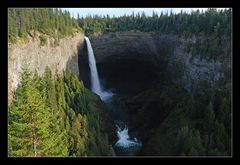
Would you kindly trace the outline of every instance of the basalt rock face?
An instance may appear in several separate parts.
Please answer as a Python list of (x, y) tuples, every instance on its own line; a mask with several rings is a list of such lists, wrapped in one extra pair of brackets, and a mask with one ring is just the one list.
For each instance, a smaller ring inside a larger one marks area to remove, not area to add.
[[(202, 59), (197, 56), (194, 57), (185, 51), (185, 46), (190, 42), (195, 42), (195, 36), (189, 39), (181, 38), (175, 35), (163, 35), (156, 33), (149, 33), (128, 31), (126, 32), (110, 32), (90, 39), (93, 48), (100, 77), (102, 83), (105, 88), (110, 89), (114, 88), (116, 93), (131, 94), (135, 94), (155, 84), (164, 75), (166, 75), (172, 79), (175, 83), (179, 84), (189, 91), (197, 89), (200, 84), (208, 83), (212, 86), (217, 86), (225, 76), (231, 72), (231, 59), (214, 60)], [(82, 76), (86, 86), (90, 86), (88, 62), (87, 57), (87, 51), (84, 47), (81, 53), (82, 57), (78, 57), (82, 59), (80, 66), (80, 78), (82, 70)]]
[[(229, 83), (231, 80), (231, 54), (224, 55), (224, 58), (215, 59), (211, 59), (205, 58), (205, 54), (201, 54), (193, 56), (190, 51), (188, 54), (185, 50), (186, 44), (190, 42), (195, 43), (195, 38), (189, 39), (184, 39), (180, 38), (182, 39), (177, 39), (177, 46), (173, 50), (168, 56), (168, 65), (167, 70), (172, 79), (175, 83), (179, 84), (185, 88), (188, 92), (198, 91), (203, 88), (208, 87), (212, 88), (213, 87), (219, 90), (225, 88), (226, 81)], [(228, 88), (232, 86), (228, 85)], [(230, 90), (232, 89), (227, 89)]]
[(13, 97), (12, 93), (16, 88), (20, 80), (20, 76), (21, 68), (24, 64), (28, 65), (29, 69), (33, 71), (36, 70), (39, 75), (43, 74), (46, 66), (48, 66), (53, 73), (54, 74), (56, 72), (60, 74), (68, 67), (69, 67), (73, 74), (79, 75), (78, 60), (78, 53), (82, 46), (84, 41), (84, 36), (82, 33), (78, 33), (73, 36), (71, 36), (60, 39), (58, 43), (56, 44), (54, 39), (48, 36), (46, 42), (43, 46), (38, 36), (34, 39), (30, 37), (29, 38), (27, 43), (9, 44), (8, 47), (8, 99), (9, 105)]
[(114, 88), (114, 92), (122, 94), (134, 94), (139, 92), (150, 86), (154, 83), (157, 78), (158, 74), (157, 70), (158, 66), (158, 52), (151, 34), (139, 32), (118, 32), (114, 33), (108, 33), (91, 39), (93, 48), (97, 63), (100, 78), (104, 87), (110, 89)]

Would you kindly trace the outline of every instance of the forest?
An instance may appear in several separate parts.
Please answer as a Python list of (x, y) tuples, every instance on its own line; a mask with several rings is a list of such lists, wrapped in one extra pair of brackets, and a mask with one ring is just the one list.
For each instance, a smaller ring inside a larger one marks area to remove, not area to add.
[(80, 17), (78, 14), (78, 18), (71, 17), (69, 11), (63, 11), (60, 9), (54, 9), (50, 8), (48, 9), (28, 8), (24, 9), (10, 8), (8, 14), (9, 21), (8, 25), (10, 41), (14, 41), (15, 37), (25, 37), (32, 30), (36, 30), (50, 35), (54, 31), (59, 34), (64, 35), (70, 34), (74, 31), (72, 30), (81, 28), (86, 35), (91, 35), (95, 32), (137, 30), (147, 32), (153, 31), (165, 34), (174, 34), (186, 36), (197, 35), (214, 35), (215, 33), (220, 34), (226, 37), (229, 37), (231, 33), (231, 9), (219, 10), (211, 8), (203, 12), (198, 10), (187, 13), (182, 11), (178, 14), (171, 12), (158, 14), (153, 11), (152, 16), (146, 16), (145, 12), (134, 13), (133, 11), (132, 15), (127, 15), (116, 17), (94, 15), (90, 15), (86, 17)]
[(156, 85), (156, 87), (150, 87), (148, 90), (141, 92), (137, 95), (128, 99), (126, 103), (127, 107), (126, 111), (129, 116), (131, 125), (141, 133), (140, 135), (145, 143), (139, 155), (170, 156), (226, 156), (231, 155), (231, 94), (229, 89), (221, 90), (214, 88), (210, 88), (206, 86), (201, 88), (201, 91), (190, 93), (180, 86), (173, 83), (167, 80), (163, 80)]
[[(82, 81), (68, 69), (61, 75), (55, 74), (47, 67), (42, 77), (24, 66), (22, 70), (20, 84), (14, 93), (13, 103), (8, 108), (8, 156), (25, 156), (29, 157), (56, 156), (116, 156), (114, 150), (109, 141), (108, 130), (111, 124), (104, 112), (105, 104), (95, 94), (85, 87)], [(157, 85), (143, 91), (127, 99), (125, 112), (128, 116), (128, 121), (139, 134), (144, 144), (137, 156), (159, 156), (231, 156), (231, 73), (226, 73), (226, 77), (221, 82), (222, 89), (211, 87), (203, 83), (199, 90), (191, 93), (173, 82), (167, 73), (164, 73), (161, 80), (157, 80)], [(87, 36), (93, 37), (98, 33), (125, 31), (137, 31), (158, 34), (176, 35), (180, 38), (189, 39), (195, 38), (197, 42), (189, 42), (184, 49), (195, 57), (196, 55), (209, 60), (216, 60), (230, 58), (232, 52), (231, 48), (232, 30), (232, 9), (219, 10), (211, 8), (203, 12), (199, 10), (188, 13), (184, 12), (176, 13), (171, 12), (158, 14), (153, 11), (152, 16), (147, 16), (144, 12), (116, 17), (93, 15), (75, 18), (67, 11), (55, 8), (21, 8), (9, 8), (8, 15), (8, 42), (14, 44), (29, 37), (35, 38), (36, 33), (40, 33), (39, 37), (43, 45), (46, 41), (46, 35), (57, 39), (73, 35), (78, 32), (83, 33)]]
[(8, 15), (8, 37), (10, 42), (12, 43), (16, 43), (18, 39), (18, 38), (25, 39), (26, 39), (29, 34), (32, 38), (36, 35), (36, 31), (56, 38), (67, 36), (72, 34), (75, 32), (80, 32), (81, 30), (78, 25), (78, 24), (77, 20), (70, 16), (70, 13), (66, 11), (62, 11), (61, 9), (43, 8), (9, 8)]
[(45, 156), (93, 156), (98, 155), (109, 156), (114, 155), (113, 149), (108, 143), (108, 137), (106, 134), (106, 121), (102, 120), (103, 116), (102, 111), (103, 106), (96, 96), (84, 87), (83, 83), (79, 80), (77, 76), (73, 75), (69, 69), (67, 69), (63, 76), (53, 76), (49, 68), (46, 68), (44, 75), (41, 77), (36, 73), (31, 72), (27, 67), (24, 67), (22, 72), (21, 81), (21, 85), (17, 88), (14, 101), (9, 108), (9, 117), (8, 115), (9, 125), (8, 139), (9, 141), (9, 156), (25, 156), (29, 157), (34, 156), (38, 157)]
[(198, 10), (190, 13), (182, 12), (176, 14), (172, 12), (161, 13), (160, 15), (153, 11), (152, 16), (146, 16), (145, 12), (134, 13), (133, 11), (132, 15), (126, 15), (118, 17), (103, 16), (95, 15), (90, 15), (84, 18), (79, 16), (78, 17), (79, 26), (83, 28), (86, 34), (90, 34), (97, 31), (102, 31), (100, 32), (109, 31), (119, 31), (134, 30), (138, 30), (146, 32), (155, 31), (160, 33), (171, 34), (183, 35), (188, 36), (193, 35), (212, 35), (216, 31), (221, 32), (222, 35), (228, 36), (231, 32), (231, 9), (227, 9), (218, 11), (217, 9), (209, 9), (204, 12)]

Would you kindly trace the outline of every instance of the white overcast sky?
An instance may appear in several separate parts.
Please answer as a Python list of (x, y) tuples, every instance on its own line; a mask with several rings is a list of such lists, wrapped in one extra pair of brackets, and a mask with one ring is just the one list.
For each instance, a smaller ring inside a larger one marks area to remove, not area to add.
[[(182, 10), (188, 12), (188, 13), (195, 10), (199, 9), (200, 11), (204, 11), (208, 8), (61, 8), (64, 10), (68, 10), (72, 16), (74, 16), (76, 19), (78, 14), (79, 14), (81, 18), (82, 16), (84, 17), (90, 14), (93, 15), (97, 14), (98, 15), (107, 15), (111, 16), (115, 15), (117, 18), (117, 16), (121, 16), (125, 14), (128, 15), (132, 14), (133, 10), (135, 13), (143, 11), (147, 14), (145, 15), (152, 15), (153, 10), (159, 14), (162, 12), (164, 13), (166, 12), (170, 13), (171, 9), (173, 13), (178, 13)], [(223, 8), (217, 8), (220, 9), (225, 9)]]

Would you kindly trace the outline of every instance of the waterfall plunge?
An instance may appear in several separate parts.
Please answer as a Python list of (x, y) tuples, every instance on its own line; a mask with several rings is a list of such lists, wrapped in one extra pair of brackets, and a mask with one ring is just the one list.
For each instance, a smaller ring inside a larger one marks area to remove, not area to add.
[(88, 37), (85, 36), (84, 38), (85, 38), (87, 46), (88, 54), (89, 65), (91, 74), (91, 90), (95, 93), (99, 95), (103, 101), (105, 101), (109, 99), (113, 94), (111, 92), (103, 91), (103, 90), (100, 84), (98, 73), (96, 65), (96, 63), (93, 50), (91, 44), (91, 43)]
[[(87, 46), (88, 54), (89, 65), (91, 74), (91, 89), (92, 91), (100, 96), (102, 100), (106, 102), (108, 99), (112, 97), (113, 93), (109, 92), (103, 90), (100, 84), (96, 63), (93, 50), (90, 42), (89, 38), (85, 36), (84, 38), (85, 38)], [(123, 148), (127, 148), (136, 147), (134, 148), (141, 146), (141, 145), (135, 137), (134, 140), (131, 139), (128, 134), (128, 129), (125, 125), (125, 128), (121, 129), (118, 125), (116, 125), (118, 129), (117, 131), (118, 137), (119, 138), (115, 145), (118, 147)]]

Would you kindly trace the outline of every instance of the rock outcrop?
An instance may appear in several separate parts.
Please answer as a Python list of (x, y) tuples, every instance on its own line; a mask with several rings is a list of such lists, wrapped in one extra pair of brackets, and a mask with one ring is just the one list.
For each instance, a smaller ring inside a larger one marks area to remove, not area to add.
[(44, 73), (45, 67), (48, 66), (54, 74), (56, 72), (61, 74), (68, 66), (72, 72), (77, 75), (79, 74), (78, 63), (78, 52), (82, 45), (84, 41), (84, 36), (82, 33), (78, 33), (71, 37), (61, 38), (56, 46), (54, 38), (47, 37), (46, 43), (42, 46), (39, 37), (31, 38), (29, 36), (28, 42), (24, 44), (23, 43), (13, 44), (8, 44), (8, 100), (10, 104), (13, 97), (12, 93), (16, 88), (20, 80), (20, 76), (21, 68), (24, 64), (28, 65), (30, 70), (36, 70), (40, 75)]

